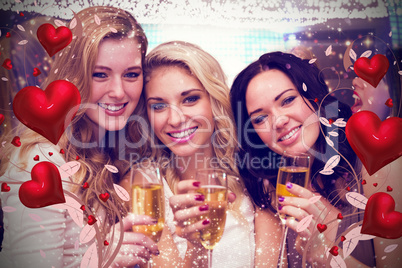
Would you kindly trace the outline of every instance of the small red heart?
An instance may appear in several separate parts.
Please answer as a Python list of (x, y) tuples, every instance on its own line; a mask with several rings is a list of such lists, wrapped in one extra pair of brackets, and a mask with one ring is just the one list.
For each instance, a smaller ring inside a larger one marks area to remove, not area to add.
[(395, 211), (395, 201), (392, 196), (386, 193), (382, 192), (378, 192), (370, 196), (367, 202), (365, 209), (363, 222), (361, 232), (363, 234), (367, 234), (389, 239), (396, 239), (402, 236), (402, 230), (401, 226), (402, 220), (402, 213)]
[(93, 215), (89, 215), (88, 218), (88, 223), (89, 225), (93, 225), (97, 220), (96, 219)]
[(0, 114), (0, 125), (4, 122), (5, 118), (6, 117), (2, 114)]
[(88, 182), (85, 182), (82, 187), (85, 189), (89, 188), (89, 186)]
[(11, 70), (13, 66), (11, 61), (8, 57), (7, 59), (5, 59), (2, 65), (2, 67), (3, 67), (8, 70)]
[(3, 182), (1, 185), (1, 192), (9, 192), (10, 191), (10, 187), (6, 184), (8, 183)]
[(337, 246), (333, 246), (330, 250), (329, 252), (334, 256), (337, 256), (339, 254), (338, 251), (338, 247)]
[(350, 187), (347, 187), (347, 191), (350, 191)]
[(367, 183), (366, 180), (362, 180), (361, 184), (364, 185)]
[(76, 160), (79, 160), (81, 158), (78, 156), (76, 156)]
[(11, 33), (9, 32), (6, 33), (6, 38), (10, 38), (11, 37)]
[(48, 153), (50, 157), (51, 156), (54, 154), (51, 152)]
[(332, 119), (327, 120), (329, 121), (329, 124), (331, 124), (335, 121)]
[(33, 71), (33, 76), (36, 77), (40, 75), (41, 74), (41, 70), (40, 72), (39, 68), (35, 67)]
[(314, 101), (316, 103), (319, 101), (318, 98), (315, 98)]
[(109, 198), (110, 197), (109, 193), (102, 193), (104, 194), (100, 194), (99, 197), (102, 201), (106, 202)]
[(15, 95), (13, 102), (13, 110), (16, 117), (25, 125), (46, 138), (53, 143), (57, 144), (65, 129), (72, 120), (78, 110), (81, 99), (79, 91), (74, 84), (65, 80), (57, 80), (50, 83), (45, 90), (43, 90), (35, 86), (29, 86), (22, 89)]
[(393, 188), (389, 186), (387, 186), (387, 191), (390, 192), (394, 189)]
[(37, 32), (37, 36), (39, 41), (45, 49), (49, 55), (51, 57), (64, 48), (72, 41), (72, 33), (70, 29), (64, 26), (60, 26), (56, 30), (54, 26), (48, 23), (45, 23), (38, 28)]
[(35, 161), (39, 161), (39, 155), (37, 155), (32, 159)]
[(105, 247), (106, 246), (110, 245), (109, 244), (109, 243), (106, 239), (104, 242)]
[(342, 242), (346, 240), (346, 237), (345, 236), (341, 236), (341, 240)]
[(79, 208), (84, 211), (85, 211), (85, 205), (83, 205)]
[(24, 15), (21, 11), (19, 15), (22, 17), (24, 16)]
[(385, 103), (385, 105), (391, 108), (393, 107), (393, 102), (391, 98), (387, 99), (387, 101)]
[(62, 148), (60, 151), (60, 154), (64, 154), (65, 152)]
[(317, 224), (317, 228), (321, 234), (323, 232), (327, 229), (327, 226), (324, 224)]
[(338, 213), (337, 218), (341, 220), (343, 219), (343, 215), (340, 213)]
[(12, 141), (11, 143), (15, 146), (18, 147), (22, 146), (21, 145), (20, 137), (16, 136), (15, 136)]
[(400, 133), (402, 133), (402, 118), (396, 117), (392, 117), (382, 121), (380, 119), (376, 114), (370, 111), (360, 111), (350, 117), (346, 125), (346, 136), (352, 148), (363, 164), (370, 175), (372, 175), (381, 168), (389, 163), (402, 156), (402, 144), (400, 141)]
[(371, 60), (366, 57), (359, 57), (354, 64), (354, 70), (357, 75), (362, 79), (370, 84), (375, 88), (376, 88), (379, 83), (386, 73), (389, 67), (389, 61), (385, 56), (380, 54), (375, 54)]
[(377, 187), (378, 183), (373, 183), (373, 186), (376, 187)]
[(32, 168), (31, 172), (31, 176), (32, 180), (24, 182), (20, 187), (19, 192), (19, 197), (22, 204), (29, 208), (39, 208), (44, 207), (55, 204), (62, 203), (66, 203), (65, 199), (62, 186), (60, 174), (58, 169), (53, 163), (44, 161), (37, 164)]

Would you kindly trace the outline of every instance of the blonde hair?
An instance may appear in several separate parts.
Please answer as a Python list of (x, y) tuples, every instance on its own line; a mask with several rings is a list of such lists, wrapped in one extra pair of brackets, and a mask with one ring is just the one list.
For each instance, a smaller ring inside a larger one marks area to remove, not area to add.
[[(41, 88), (46, 88), (52, 81), (60, 79), (72, 82), (79, 90), (81, 97), (81, 103), (87, 103), (91, 93), (91, 79), (98, 53), (98, 48), (101, 42), (107, 38), (119, 39), (124, 38), (134, 38), (140, 46), (143, 64), (148, 44), (144, 31), (131, 14), (121, 9), (112, 7), (90, 7), (77, 13), (74, 18), (78, 24), (72, 30), (74, 38), (68, 46), (56, 54), (51, 72)], [(83, 144), (95, 141), (94, 131), (91, 126), (93, 124), (85, 114), (86, 109), (81, 107), (75, 117), (58, 142), (58, 146), (65, 151), (64, 156), (66, 162), (73, 161), (79, 161), (81, 166), (78, 172), (74, 174), (74, 192), (81, 194), (81, 199), (88, 207), (96, 209), (103, 207), (106, 211), (107, 218), (104, 222), (104, 226), (115, 223), (119, 211), (127, 212), (120, 198), (116, 195), (113, 184), (121, 179), (128, 170), (128, 162), (119, 160), (119, 147), (102, 149), (97, 146), (93, 148), (84, 148)], [(35, 132), (22, 126), (17, 129), (14, 134), (20, 135), (22, 144), (19, 156), (23, 165), (27, 163), (27, 151), (31, 150), (35, 145), (42, 143), (48, 143), (48, 140)], [(141, 138), (141, 128), (136, 122), (130, 121), (124, 130), (125, 140), (130, 142), (137, 141)], [(4, 174), (11, 154), (15, 147), (10, 145), (3, 155), (1, 162), (0, 174)], [(99, 194), (106, 192), (110, 194), (110, 202), (104, 202), (99, 199)], [(106, 169), (104, 165), (115, 165), (119, 170), (119, 174), (114, 174)], [(118, 144), (119, 132), (109, 135), (115, 139), (114, 145)], [(134, 115), (144, 107), (141, 101), (137, 106)], [(80, 142), (82, 146), (73, 144), (69, 139), (71, 137)], [(89, 190), (81, 187), (84, 182), (88, 182)], [(143, 148), (136, 148), (136, 152), (143, 153)]]
[[(216, 59), (196, 45), (190, 43), (179, 41), (172, 41), (160, 45), (155, 48), (148, 54), (144, 63), (144, 87), (151, 78), (152, 72), (160, 67), (176, 66), (185, 69), (201, 83), (209, 95), (215, 125), (214, 126), (215, 137), (213, 151), (219, 162), (219, 166), (239, 179), (238, 170), (235, 161), (235, 154), (238, 149), (234, 120), (229, 99), (229, 89), (226, 83), (226, 77), (220, 65)], [(175, 186), (180, 179), (177, 170), (171, 165), (172, 157), (171, 152), (168, 148), (162, 149), (154, 149), (161, 146), (152, 146), (154, 155), (158, 159), (166, 159), (162, 164), (163, 170), (166, 179), (173, 192), (175, 191)], [(244, 191), (244, 186), (242, 180), (233, 179), (229, 181), (229, 188), (236, 194), (237, 198), (234, 204), (233, 208), (239, 208)], [(153, 142), (161, 144), (159, 140)]]

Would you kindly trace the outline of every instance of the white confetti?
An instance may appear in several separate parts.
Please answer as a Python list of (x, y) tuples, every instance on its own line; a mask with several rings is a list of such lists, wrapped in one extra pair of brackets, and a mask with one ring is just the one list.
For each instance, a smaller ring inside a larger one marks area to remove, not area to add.
[(302, 85), (304, 91), (306, 92), (307, 91), (307, 87), (304, 82)]
[(8, 78), (4, 77), (2, 77), (1, 80), (4, 81), (8, 81)]
[(310, 64), (312, 64), (318, 59), (314, 58), (310, 60), (309, 63)]
[(25, 29), (22, 25), (18, 24), (17, 27), (20, 31), (25, 31)]
[(327, 56), (329, 56), (332, 52), (332, 45), (331, 45), (326, 49), (325, 54)]
[(23, 40), (19, 42), (18, 45), (24, 45), (28, 43), (28, 40)]

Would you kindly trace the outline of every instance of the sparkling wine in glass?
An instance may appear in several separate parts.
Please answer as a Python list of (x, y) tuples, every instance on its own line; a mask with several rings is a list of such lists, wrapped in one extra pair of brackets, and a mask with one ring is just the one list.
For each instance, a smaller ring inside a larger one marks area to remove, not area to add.
[[(281, 158), (279, 170), (277, 180), (276, 190), (276, 194), (277, 198), (281, 197), (292, 196), (296, 196), (287, 191), (287, 183), (297, 184), (303, 187), (307, 188), (309, 183), (310, 169), (310, 156), (306, 154), (292, 154), (285, 151)], [(279, 267), (282, 267), (283, 263), (285, 245), (288, 228), (285, 224), (286, 220), (290, 216), (283, 214), (279, 208), (280, 204), (277, 203), (277, 211), (282, 223), (282, 236), (280, 250), (280, 256)]]
[[(135, 232), (141, 233), (148, 236), (157, 243), (160, 240), (164, 226), (165, 218), (165, 202), (162, 178), (158, 167), (156, 163), (151, 161), (143, 161), (131, 167), (131, 190), (130, 211), (136, 215), (146, 215), (157, 221), (157, 224), (141, 225), (133, 225), (132, 230)], [(148, 263), (148, 267), (151, 267), (151, 263)]]
[(208, 227), (200, 231), (200, 243), (207, 249), (208, 255), (208, 267), (212, 267), (212, 251), (222, 237), (226, 221), (227, 201), (227, 174), (223, 170), (217, 169), (199, 169), (196, 174), (196, 180), (201, 182), (200, 188), (196, 191), (204, 195), (205, 199), (204, 204), (209, 206), (208, 213), (205, 214), (198, 217), (194, 222), (206, 219), (207, 218), (211, 221)]

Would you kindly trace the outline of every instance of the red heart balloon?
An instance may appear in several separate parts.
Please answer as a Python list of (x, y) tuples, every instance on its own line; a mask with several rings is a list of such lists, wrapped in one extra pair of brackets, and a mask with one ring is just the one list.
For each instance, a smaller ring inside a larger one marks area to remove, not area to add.
[(102, 193), (104, 194), (100, 194), (99, 197), (102, 201), (106, 202), (109, 198), (110, 197), (109, 193)]
[(386, 73), (389, 67), (389, 61), (385, 56), (380, 54), (375, 54), (371, 60), (366, 57), (359, 57), (354, 64), (354, 71), (359, 77), (367, 82), (376, 88), (379, 83)]
[(88, 218), (88, 223), (89, 225), (93, 225), (97, 220), (96, 219), (93, 215), (89, 215)]
[(33, 71), (33, 76), (36, 77), (40, 75), (41, 73), (41, 72), (36, 66)]
[(12, 144), (17, 147), (20, 147), (21, 145), (20, 137), (16, 136), (15, 136), (11, 142), (11, 144)]
[(324, 224), (317, 224), (317, 228), (320, 233), (324, 232), (327, 228), (328, 227)]
[(0, 125), (4, 122), (5, 118), (6, 117), (2, 114), (0, 114)]
[(390, 239), (396, 239), (402, 236), (402, 230), (401, 226), (402, 222), (402, 213), (395, 211), (395, 202), (393, 198), (388, 194), (383, 192), (379, 192), (372, 195), (368, 200), (366, 205), (361, 233), (364, 234), (374, 235), (380, 237)]
[(3, 182), (1, 185), (1, 192), (9, 192), (11, 188), (9, 188), (11, 187), (6, 184), (8, 183)]
[(74, 84), (64, 80), (56, 80), (49, 84), (49, 85), (44, 91), (38, 87), (30, 86), (24, 88), (17, 93), (13, 101), (13, 108), (15, 116), (25, 125), (43, 136), (56, 145), (65, 129), (72, 120), (78, 110), (81, 99), (79, 91)]
[(56, 30), (54, 26), (48, 23), (45, 23), (38, 28), (37, 32), (37, 36), (39, 41), (45, 49), (49, 55), (51, 57), (59, 51), (66, 47), (70, 43), (72, 39), (72, 34), (70, 29), (64, 26), (60, 26)]
[(333, 246), (330, 250), (329, 252), (334, 256), (337, 256), (339, 254), (338, 249), (338, 247), (337, 246)]
[(41, 162), (32, 167), (31, 174), (32, 180), (24, 182), (21, 186), (19, 190), (19, 196), (20, 200), (26, 207), (33, 208), (38, 208), (45, 207), (51, 205), (65, 202), (61, 180), (60, 174), (58, 169), (53, 163), (49, 162)]
[(5, 59), (2, 65), (2, 67), (3, 67), (8, 70), (11, 70), (13, 66), (11, 60), (7, 58), (8, 59)]
[(346, 136), (352, 148), (363, 164), (370, 175), (374, 174), (377, 171), (384, 166), (393, 161), (402, 155), (402, 144), (400, 140), (400, 133), (402, 133), (402, 119), (397, 117), (392, 117), (387, 119), (382, 122), (376, 114), (370, 111), (361, 111), (351, 116), (346, 125)]

